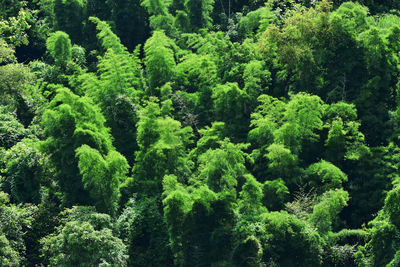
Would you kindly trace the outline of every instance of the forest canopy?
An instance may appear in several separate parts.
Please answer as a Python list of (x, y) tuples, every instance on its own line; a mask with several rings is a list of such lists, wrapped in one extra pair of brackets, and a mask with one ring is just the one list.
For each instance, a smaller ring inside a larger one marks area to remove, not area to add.
[(1, 0), (0, 5), (0, 266), (297, 266), (400, 266), (400, 0), (364, 0), (348, 2), (340, 0), (246, 0), (242, 1), (220, 0), (47, 0), (19, 1)]

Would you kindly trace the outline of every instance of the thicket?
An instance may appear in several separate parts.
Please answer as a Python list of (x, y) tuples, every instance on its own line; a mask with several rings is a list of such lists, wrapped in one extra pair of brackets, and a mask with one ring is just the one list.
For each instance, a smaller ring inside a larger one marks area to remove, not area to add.
[(279, 1), (149, 0), (53, 0), (15, 1), (1, 0), (0, 6), (0, 266), (399, 266), (400, 259), (400, 2), (369, 0), (355, 2), (292, 0)]

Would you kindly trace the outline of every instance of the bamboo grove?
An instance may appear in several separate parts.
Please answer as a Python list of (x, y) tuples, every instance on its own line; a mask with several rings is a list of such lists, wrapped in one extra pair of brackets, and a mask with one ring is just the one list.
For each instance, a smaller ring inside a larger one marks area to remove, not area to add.
[(44, 0), (22, 1), (0, 0), (0, 266), (321, 266), (400, 266), (400, 2), (392, 0), (376, 1), (242, 0)]

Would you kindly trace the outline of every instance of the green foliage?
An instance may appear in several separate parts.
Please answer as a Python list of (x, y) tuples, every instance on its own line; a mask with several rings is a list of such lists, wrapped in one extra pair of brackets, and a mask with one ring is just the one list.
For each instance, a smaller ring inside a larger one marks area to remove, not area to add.
[(15, 202), (24, 203), (33, 203), (37, 204), (41, 202), (40, 186), (48, 184), (51, 171), (51, 167), (49, 164), (48, 160), (43, 154), (39, 152), (37, 146), (33, 140), (24, 139), (24, 140), (18, 143), (7, 151), (6, 157), (5, 176), (2, 185), (3, 190), (9, 192)]
[(26, 134), (26, 130), (22, 124), (17, 120), (15, 115), (8, 111), (8, 109), (2, 106), (0, 109), (1, 113), (0, 114), (0, 147), (6, 148), (6, 149), (10, 148), (21, 140)]
[(371, 227), (368, 232), (369, 232), (368, 241), (365, 245), (360, 247), (355, 255), (356, 260), (359, 266), (364, 266), (368, 265), (373, 266), (386, 266), (392, 261), (393, 263), (397, 260), (395, 255), (397, 250), (399, 246), (398, 229), (385, 218), (381, 212), (374, 220), (369, 223)]
[(157, 30), (164, 30), (169, 35), (176, 35), (176, 31), (174, 27), (175, 21), (174, 17), (169, 13), (168, 9), (172, 2), (172, 1), (149, 0), (143, 0), (140, 4), (146, 8), (149, 15), (151, 15), (149, 19), (151, 28)]
[(296, 156), (292, 154), (290, 150), (286, 148), (281, 144), (271, 144), (267, 149), (268, 153), (265, 155), (268, 160), (268, 165), (269, 171), (273, 176), (275, 178), (281, 178), (285, 181), (289, 183), (295, 182), (296, 178), (294, 175), (297, 162)]
[(144, 62), (146, 66), (150, 91), (150, 95), (158, 95), (156, 88), (160, 87), (173, 78), (175, 71), (175, 64), (176, 66), (174, 55), (174, 41), (167, 37), (163, 31), (155, 31), (152, 36), (146, 42), (144, 46), (145, 56)]
[(212, 55), (212, 58), (216, 65), (217, 69), (217, 75), (221, 80), (222, 83), (236, 82), (241, 85), (242, 85), (243, 72), (247, 62), (248, 63), (256, 57), (255, 45), (249, 40), (241, 44), (232, 42), (225, 36), (223, 32), (219, 31), (214, 33), (190, 34), (183, 35), (187, 38), (186, 45), (191, 49), (195, 49), (196, 53), (202, 55)]
[(193, 126), (197, 127), (201, 127), (210, 123), (213, 115), (213, 103), (212, 99), (213, 89), (217, 82), (217, 67), (213, 59), (210, 55), (206, 55), (188, 54), (183, 57), (181, 62), (176, 66), (176, 71), (174, 89), (190, 93), (185, 95), (184, 101), (175, 100), (176, 105), (183, 106), (189, 106), (189, 102), (194, 102), (192, 109), (187, 108), (182, 111), (184, 116), (191, 118), (188, 113), (195, 114), (195, 123), (192, 122)]
[(313, 212), (310, 218), (310, 222), (316, 227), (321, 235), (325, 234), (332, 230), (332, 224), (339, 213), (347, 204), (349, 197), (348, 193), (342, 189), (337, 190), (331, 190), (324, 193), (321, 197), (318, 204), (313, 207)]
[(83, 30), (83, 24), (86, 18), (86, 1), (78, 0), (54, 0), (55, 28), (58, 30), (66, 32), (71, 38), (74, 43), (79, 43), (79, 40), (82, 40)]
[(240, 199), (238, 203), (238, 211), (245, 216), (256, 216), (260, 214), (266, 209), (262, 207), (261, 201), (263, 197), (263, 189), (261, 184), (251, 175), (247, 174), (245, 177), (246, 181), (244, 184), (240, 193)]
[(96, 24), (96, 28), (98, 32), (97, 36), (99, 40), (101, 40), (103, 48), (106, 50), (111, 49), (116, 53), (119, 54), (125, 51), (126, 50), (123, 45), (122, 45), (118, 36), (112, 32), (111, 28), (106, 22), (102, 21), (96, 17), (89, 17), (90, 21)]
[(214, 86), (217, 81), (217, 71), (215, 63), (210, 55), (205, 55), (189, 54), (182, 58), (182, 61), (177, 64), (176, 69), (176, 78), (177, 88), (191, 93), (200, 92), (204, 94), (206, 89), (204, 87), (208, 88)]
[(106, 119), (106, 125), (111, 128), (111, 133), (115, 139), (115, 145), (118, 151), (121, 152), (131, 163), (133, 160), (134, 151), (137, 150), (135, 125), (138, 120), (137, 111), (139, 104), (140, 89), (142, 89), (142, 76), (140, 68), (140, 62), (137, 56), (137, 50), (134, 54), (129, 54), (126, 49), (120, 42), (118, 37), (114, 34), (106, 23), (95, 18), (90, 19), (97, 24), (98, 33), (98, 37), (102, 42), (102, 46), (106, 51), (104, 56), (100, 58), (97, 66), (99, 75), (97, 76), (92, 73), (84, 73), (78, 76), (79, 89), (86, 95), (94, 99), (95, 103), (99, 105)]
[(246, 134), (246, 131), (248, 127), (249, 115), (249, 111), (247, 110), (249, 101), (248, 96), (244, 91), (239, 88), (237, 84), (232, 83), (228, 83), (223, 85), (217, 85), (213, 90), (212, 97), (214, 101), (215, 116), (217, 120), (225, 122), (226, 131), (230, 133), (233, 140), (243, 140)]
[(398, 266), (400, 263), (400, 255), (399, 251), (397, 251), (393, 259), (390, 263), (385, 266), (391, 267)]
[(390, 222), (397, 227), (399, 227), (400, 225), (400, 211), (398, 208), (398, 203), (400, 195), (400, 189), (399, 187), (394, 187), (390, 192), (389, 191), (385, 200), (384, 210), (389, 217)]
[(54, 233), (41, 239), (42, 251), (45, 262), (51, 266), (81, 266), (105, 264), (110, 265), (126, 266), (127, 262), (126, 247), (119, 238), (115, 237), (112, 231), (111, 218), (105, 214), (96, 213), (93, 208), (80, 206), (65, 210), (62, 214), (63, 218), (61, 222)]
[(282, 1), (178, 0), (46, 0), (22, 1), (0, 0), (0, 189), (0, 266), (306, 266), (397, 266), (400, 258), (400, 188), (399, 108), (400, 46), (400, 21), (397, 1), (287, 0)]
[(112, 219), (109, 214), (97, 213), (94, 207), (90, 206), (73, 206), (72, 208), (64, 209), (60, 214), (60, 225), (58, 226), (63, 226), (67, 223), (72, 221), (83, 222), (88, 222), (97, 230), (104, 228), (108, 228), (113, 230)]
[(169, 176), (165, 176), (163, 180), (163, 186), (165, 198), (163, 200), (164, 210), (164, 214), (165, 220), (168, 225), (168, 232), (170, 237), (170, 241), (172, 250), (176, 263), (181, 264), (184, 256), (182, 252), (182, 241), (184, 230), (184, 221), (185, 215), (192, 209), (193, 202), (192, 198), (188, 191), (183, 186), (178, 183), (176, 176), (171, 175)]
[(262, 220), (265, 231), (268, 236), (267, 241), (263, 246), (264, 250), (263, 257), (264, 262), (271, 264), (278, 264), (285, 266), (299, 265), (306, 266), (317, 266), (321, 265), (321, 255), (323, 242), (319, 234), (305, 222), (285, 212), (273, 212), (265, 214)]
[(140, 4), (146, 7), (150, 15), (164, 15), (168, 12), (168, 8), (172, 1), (149, 0), (145, 0)]
[(243, 73), (243, 78), (245, 86), (244, 87), (245, 92), (249, 95), (251, 102), (255, 102), (259, 96), (268, 92), (268, 89), (271, 78), (271, 73), (266, 69), (265, 65), (262, 61), (254, 60), (247, 63)]
[(81, 67), (83, 67), (86, 65), (86, 61), (85, 50), (83, 47), (77, 45), (73, 45), (71, 49), (71, 53), (72, 61)]
[[(325, 109), (323, 103), (319, 97), (301, 93), (292, 96), (289, 102), (287, 103), (267, 95), (263, 95), (259, 97), (260, 104), (252, 115), (251, 125), (255, 128), (249, 131), (248, 137), (253, 146), (252, 156), (254, 160), (255, 170), (262, 179), (266, 179), (269, 174), (274, 179), (281, 178), (288, 182), (293, 184), (297, 178), (299, 169), (297, 167), (299, 159), (309, 161), (308, 155), (317, 153), (317, 147), (320, 136), (320, 132), (323, 128), (323, 123), (322, 119)], [(262, 167), (265, 162), (267, 158), (269, 168), (267, 171)]]
[[(347, 2), (341, 5), (333, 14), (333, 19), (334, 23), (342, 19), (342, 24), (345, 29), (351, 32), (362, 31), (366, 24), (366, 19), (368, 12), (368, 8), (365, 7), (357, 3)], [(344, 21), (343, 18), (347, 18)]]
[(172, 257), (171, 250), (168, 243), (168, 236), (166, 224), (159, 209), (159, 202), (156, 198), (138, 199), (130, 199), (130, 200), (115, 224), (121, 238), (127, 246), (129, 258), (128, 262), (129, 266), (142, 266), (146, 265), (157, 266), (167, 266), (172, 264)]
[(211, 126), (212, 127), (207, 126), (204, 128), (199, 130), (201, 137), (198, 139), (197, 144), (195, 148), (191, 150), (190, 155), (190, 157), (194, 159), (192, 160), (197, 160), (200, 155), (204, 153), (209, 149), (217, 149), (219, 146), (219, 142), (223, 141), (225, 137), (225, 123), (221, 122), (213, 122)]
[(219, 143), (221, 147), (213, 150), (209, 149), (199, 157), (199, 176), (194, 182), (198, 180), (207, 184), (209, 188), (215, 192), (229, 195), (236, 198), (236, 188), (239, 178), (244, 175), (246, 170), (244, 165), (245, 161), (244, 154), (242, 151), (247, 145), (240, 144), (236, 145), (230, 142), (229, 139), (225, 139)]
[(203, 0), (199, 1), (191, 0), (186, 0), (185, 3), (185, 8), (186, 8), (191, 27), (193, 32), (201, 28), (207, 28), (211, 27), (212, 23), (211, 14), (213, 10), (214, 0)]
[(190, 22), (188, 16), (186, 12), (182, 10), (177, 10), (176, 13), (174, 24), (174, 26), (178, 29), (183, 33), (191, 32), (190, 31)]
[(268, 5), (257, 9), (248, 13), (240, 19), (239, 24), (239, 32), (246, 37), (249, 36), (253, 36), (254, 34), (263, 32), (269, 25), (272, 21), (276, 20), (276, 16)]
[(255, 170), (259, 176), (265, 176), (265, 168), (263, 167), (265, 159), (264, 156), (267, 152), (267, 148), (273, 143), (275, 138), (274, 133), (276, 129), (281, 123), (282, 112), (284, 112), (285, 104), (277, 99), (271, 97), (267, 95), (263, 95), (259, 97), (260, 104), (255, 112), (250, 115), (252, 119), (250, 124), (253, 128), (248, 132), (248, 138), (252, 145), (253, 150), (252, 155), (255, 162)]
[(234, 252), (233, 257), (233, 263), (237, 266), (257, 266), (261, 264), (261, 262), (263, 251), (260, 242), (253, 236), (248, 237), (248, 238), (238, 245)]
[(323, 160), (320, 161), (320, 162), (310, 165), (305, 172), (308, 177), (310, 186), (316, 187), (318, 191), (320, 190), (324, 191), (328, 190), (342, 187), (342, 183), (347, 181), (347, 176), (341, 170), (331, 163)]
[(16, 61), (16, 59), (14, 53), (15, 53), (14, 49), (7, 44), (4, 40), (1, 40), (0, 43), (0, 63), (11, 63)]
[(269, 181), (265, 181), (263, 185), (263, 193), (262, 202), (266, 208), (267, 207), (269, 211), (277, 211), (282, 209), (285, 203), (289, 196), (289, 191), (285, 183), (282, 179), (274, 179), (276, 180)]
[(260, 184), (250, 175), (245, 174), (243, 145), (234, 145), (227, 139), (220, 142), (220, 148), (208, 150), (199, 157), (198, 173), (188, 181), (192, 186), (187, 187), (179, 183), (176, 176), (165, 176), (163, 183), (164, 191), (164, 212), (167, 222), (176, 264), (190, 265), (197, 264), (204, 259), (209, 264), (226, 261), (228, 252), (232, 250), (233, 242), (232, 230), (235, 222), (234, 217), (235, 201), (237, 193), (236, 188), (239, 180), (243, 178), (247, 179), (240, 194), (239, 206), (240, 212), (247, 216), (256, 216), (263, 211), (261, 204), (262, 190)]
[(6, 237), (2, 234), (1, 236), (0, 234), (0, 264), (3, 266), (16, 266), (20, 264), (20, 258), (17, 252), (12, 249), (9, 244), (9, 242)]
[(325, 142), (327, 157), (338, 165), (343, 159), (356, 160), (369, 153), (369, 149), (365, 144), (365, 139), (363, 134), (359, 131), (360, 123), (355, 121), (357, 117), (356, 112), (353, 106), (343, 102), (339, 102), (328, 107), (326, 115), (328, 119), (328, 123), (325, 127), (329, 128), (328, 136)]
[(71, 59), (72, 54), (71, 53), (72, 46), (69, 37), (67, 33), (60, 31), (54, 32), (56, 33), (51, 34), (49, 38), (47, 39), (46, 44), (47, 49), (57, 65), (60, 66), (65, 66)]
[[(58, 89), (57, 94), (50, 103), (49, 107), (43, 115), (43, 119), (42, 123), (46, 139), (42, 144), (43, 151), (50, 154), (50, 158), (57, 168), (58, 172), (58, 181), (61, 188), (65, 193), (65, 204), (71, 204), (88, 203), (88, 198), (84, 196), (86, 191), (84, 191), (82, 180), (78, 167), (84, 176), (88, 175), (89, 167), (96, 162), (97, 165), (103, 161), (98, 161), (99, 155), (109, 155), (108, 169), (111, 173), (108, 177), (119, 180), (126, 173), (127, 165), (122, 165), (115, 169), (112, 163), (116, 154), (112, 152), (113, 150), (109, 129), (104, 126), (105, 120), (98, 107), (93, 104), (87, 97), (79, 97), (66, 88)], [(83, 157), (76, 157), (77, 149), (83, 145), (87, 145), (86, 148), (91, 147), (92, 150), (82, 149), (81, 155), (85, 154)], [(92, 151), (96, 157), (92, 158), (88, 157), (83, 151)], [(118, 187), (114, 181), (109, 181), (109, 189)], [(91, 179), (101, 179), (97, 174), (97, 177), (85, 178), (87, 185)], [(96, 193), (92, 192), (99, 198), (99, 188), (94, 185)], [(117, 162), (125, 162), (119, 155)], [(110, 206), (101, 208), (104, 210), (110, 210)], [(109, 198), (114, 199), (115, 201), (115, 194)], [(102, 192), (101, 197), (103, 197), (106, 192)], [(95, 174), (97, 170), (93, 170)]]
[[(234, 220), (231, 197), (223, 194), (218, 195), (206, 186), (200, 186), (193, 190), (191, 194), (185, 193), (184, 188), (178, 185), (175, 190), (164, 201), (167, 222), (171, 230), (170, 235), (172, 242), (176, 264), (187, 265), (198, 264), (202, 262), (210, 264), (228, 260), (229, 251), (231, 251), (233, 238), (232, 231)], [(184, 214), (176, 219), (174, 215)]]
[(18, 13), (17, 17), (13, 16), (5, 17), (1, 16), (0, 27), (0, 34), (2, 41), (2, 45), (9, 45), (14, 47), (28, 44), (28, 37), (26, 31), (30, 26), (27, 21), (29, 16), (29, 12), (21, 8)]
[[(93, 105), (89, 99), (85, 97), (80, 97), (74, 94), (69, 90), (65, 88), (60, 88), (57, 93), (57, 94), (50, 103), (49, 107), (43, 115), (43, 120), (44, 132), (46, 136), (51, 137), (43, 144), (47, 149), (47, 146), (54, 146), (58, 145), (67, 147), (69, 143), (78, 146), (87, 142), (93, 147), (103, 152), (109, 151), (111, 147), (111, 141), (108, 134), (108, 129), (104, 125), (104, 119), (97, 106)], [(73, 127), (63, 132), (60, 130), (66, 128), (66, 126)], [(57, 153), (55, 148), (51, 153)], [(67, 141), (67, 140), (72, 137), (74, 139)], [(62, 140), (57, 140), (58, 137)]]
[(131, 50), (139, 44), (143, 44), (150, 35), (150, 31), (149, 27), (148, 16), (145, 8), (140, 5), (141, 1), (137, 0), (119, 1), (121, 0), (107, 0), (106, 2), (109, 9), (111, 13), (111, 19), (115, 27), (115, 31), (117, 35), (121, 38), (123, 44)]
[(39, 264), (43, 263), (43, 259), (41, 257), (40, 248), (41, 250), (40, 239), (54, 232), (56, 227), (60, 225), (60, 221), (61, 215), (60, 216), (61, 207), (60, 202), (61, 195), (57, 191), (58, 187), (53, 184), (48, 188), (43, 188), (41, 203), (37, 205), (37, 209), (32, 216), (32, 222), (30, 226), (30, 231), (25, 232), (25, 242), (27, 249), (26, 255), (27, 261), (31, 264)]
[(122, 241), (113, 235), (111, 230), (106, 228), (97, 231), (89, 222), (70, 221), (55, 234), (42, 239), (43, 249), (43, 253), (49, 260), (49, 266), (78, 266), (101, 265), (110, 265), (127, 266), (127, 261), (126, 248)]
[(35, 211), (34, 207), (28, 205), (24, 207), (11, 204), (8, 203), (9, 199), (7, 194), (0, 191), (0, 227), (2, 247), (0, 259), (6, 263), (7, 262), (15, 263), (24, 265), (27, 264), (25, 256), (26, 256), (26, 246), (24, 241), (25, 233), (31, 227), (32, 215)]
[(161, 108), (158, 103), (149, 102), (146, 107), (142, 109), (139, 121), (137, 125), (137, 141), (139, 149), (136, 153), (136, 163), (133, 168), (133, 179), (134, 191), (140, 194), (147, 194), (152, 196), (161, 194), (162, 190), (162, 180), (164, 175), (171, 174), (177, 175), (183, 179), (187, 178), (190, 173), (190, 162), (187, 157), (186, 146), (191, 143), (192, 133), (192, 129), (189, 127), (182, 128), (181, 123), (163, 114), (163, 108), (167, 107), (168, 103), (165, 103)]
[(317, 96), (313, 96), (305, 94), (299, 94), (292, 96), (291, 101), (287, 104), (283, 119), (284, 123), (277, 133), (277, 141), (286, 145), (296, 155), (301, 149), (302, 142), (311, 142), (315, 141), (319, 138), (317, 131), (322, 129), (323, 123), (321, 119), (324, 110), (321, 99)]
[(84, 188), (88, 190), (91, 196), (95, 201), (95, 204), (99, 211), (113, 214), (117, 211), (119, 196), (119, 188), (121, 183), (125, 182), (126, 176), (129, 166), (126, 160), (122, 155), (115, 151), (110, 152), (103, 158), (99, 151), (90, 147), (87, 145), (83, 145), (76, 150), (76, 155), (79, 159), (78, 165), (82, 177), (82, 181), (84, 185)]
[[(35, 80), (33, 75), (25, 65), (17, 63), (12, 63), (0, 66), (0, 94), (1, 98), (0, 101), (2, 113), (6, 112), (7, 117), (15, 114), (17, 119), (26, 127), (30, 124), (36, 112), (43, 103), (43, 97), (38, 92), (37, 87), (34, 86)], [(4, 120), (10, 120), (9, 118)]]

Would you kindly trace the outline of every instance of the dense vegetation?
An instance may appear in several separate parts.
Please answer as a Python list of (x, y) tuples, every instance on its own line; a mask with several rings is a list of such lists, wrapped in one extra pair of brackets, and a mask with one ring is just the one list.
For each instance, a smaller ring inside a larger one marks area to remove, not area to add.
[(226, 0), (44, 0), (22, 1), (0, 0), (0, 266), (400, 266), (400, 0), (367, 0), (356, 2), (305, 0), (234, 1)]

